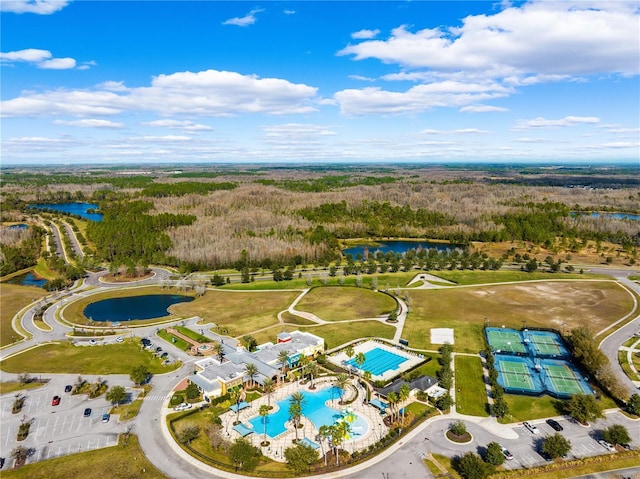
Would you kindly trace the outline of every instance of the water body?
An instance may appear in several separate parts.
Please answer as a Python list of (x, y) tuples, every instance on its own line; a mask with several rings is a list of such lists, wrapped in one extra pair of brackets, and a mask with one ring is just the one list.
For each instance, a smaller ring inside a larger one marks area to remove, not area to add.
[(169, 294), (158, 294), (154, 295), (135, 296), (107, 299), (95, 302), (88, 305), (83, 312), (86, 317), (94, 321), (101, 322), (109, 321), (114, 322), (149, 319), (163, 317), (168, 315), (168, 309), (171, 305), (180, 303), (193, 301), (194, 297), (181, 295)]
[[(450, 251), (462, 248), (458, 245), (446, 243), (429, 242), (409, 241), (385, 241), (377, 243), (375, 246), (367, 246), (369, 254), (375, 254), (379, 251), (385, 253), (390, 251), (396, 253), (404, 254), (411, 249), (434, 249), (440, 251)], [(352, 254), (354, 259), (358, 253), (364, 256), (364, 251), (365, 245), (360, 245), (342, 250), (343, 255)]]
[(27, 226), (29, 225), (22, 223), (18, 224), (15, 224), (7, 227), (10, 229), (15, 230), (25, 230), (29, 227)]
[(640, 215), (635, 214), (621, 213), (597, 213), (599, 212), (583, 213), (571, 212), (572, 215), (576, 216), (579, 214), (583, 216), (587, 216), (597, 218), (602, 217), (606, 218), (621, 219), (626, 219), (631, 220), (640, 221)]
[(98, 222), (102, 220), (103, 215), (99, 213), (88, 213), (87, 210), (92, 209), (98, 209), (99, 205), (90, 203), (85, 203), (69, 202), (71, 203), (47, 204), (34, 204), (30, 207), (37, 209), (49, 209), (66, 213), (77, 215), (85, 219)]
[(32, 272), (29, 272), (24, 274), (16, 276), (4, 282), (10, 284), (28, 286), (43, 287), (47, 280), (36, 277)]

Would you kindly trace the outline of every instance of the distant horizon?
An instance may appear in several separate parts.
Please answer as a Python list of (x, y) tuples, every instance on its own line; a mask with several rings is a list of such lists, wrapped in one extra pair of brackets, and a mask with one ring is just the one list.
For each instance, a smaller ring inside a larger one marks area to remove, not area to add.
[(418, 164), (461, 163), (640, 163), (640, 12), (637, 1), (598, 2), (594, 0), (456, 1), (271, 1), (174, 1), (114, 2), (58, 0), (13, 0), (0, 3), (2, 88), (0, 92), (2, 164), (13, 165), (168, 163), (348, 163), (409, 162)]

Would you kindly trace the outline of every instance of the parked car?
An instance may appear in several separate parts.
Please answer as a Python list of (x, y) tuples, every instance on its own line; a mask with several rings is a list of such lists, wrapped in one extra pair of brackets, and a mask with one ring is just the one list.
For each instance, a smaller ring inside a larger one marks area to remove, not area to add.
[(86, 408), (83, 413), (84, 417), (90, 417), (92, 413), (92, 409), (90, 408)]
[(193, 406), (189, 403), (182, 403), (174, 407), (174, 410), (177, 411), (183, 411), (191, 408)]
[(161, 359), (165, 359), (168, 355), (168, 353), (167, 352), (163, 352), (160, 357)]
[(59, 405), (61, 397), (57, 395), (55, 395), (52, 400), (52, 406), (56, 406)]
[(614, 446), (608, 442), (602, 439), (597, 441), (599, 444), (610, 452), (615, 452), (616, 450)]
[(116, 342), (118, 343), (122, 343), (124, 341), (122, 336), (120, 336), (116, 338)]
[(546, 422), (551, 428), (558, 432), (563, 431), (563, 428), (556, 420), (552, 419), (547, 419)]
[(155, 353), (158, 353), (162, 351), (162, 348), (160, 347), (156, 347), (155, 351), (157, 352)]
[(106, 413), (102, 415), (102, 422), (105, 423), (109, 422), (110, 418), (110, 414), (108, 413)]
[(523, 422), (523, 426), (527, 429), (533, 434), (539, 434), (540, 432), (538, 428), (534, 425), (528, 422)]
[(97, 344), (97, 341), (95, 339), (91, 339), (89, 342), (89, 344), (93, 346)]
[(64, 391), (67, 393), (72, 391), (72, 385), (66, 385)]
[(501, 446), (501, 449), (503, 454), (507, 460), (512, 460), (514, 457), (510, 451), (503, 446)]
[(5, 463), (5, 459), (4, 457), (0, 457), (0, 469), (2, 469)]

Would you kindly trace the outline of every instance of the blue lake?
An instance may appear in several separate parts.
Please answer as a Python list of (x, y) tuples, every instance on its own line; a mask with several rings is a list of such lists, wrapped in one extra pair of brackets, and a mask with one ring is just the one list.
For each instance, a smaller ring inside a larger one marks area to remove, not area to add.
[(79, 203), (73, 202), (71, 203), (47, 204), (37, 204), (29, 205), (33, 208), (38, 209), (49, 209), (66, 213), (77, 215), (85, 219), (98, 222), (102, 220), (103, 215), (98, 213), (88, 213), (87, 210), (92, 209), (98, 209), (99, 205), (90, 203)]
[(29, 227), (27, 226), (29, 225), (22, 223), (19, 224), (15, 224), (7, 227), (10, 229), (17, 230), (25, 230)]
[[(589, 213), (579, 213), (583, 216), (588, 216), (596, 218), (602, 217), (606, 218), (621, 219), (626, 219), (631, 220), (640, 221), (640, 215), (635, 214), (621, 213), (604, 213), (593, 212)], [(575, 216), (579, 214), (575, 212), (570, 213)]]
[(174, 304), (193, 301), (194, 297), (181, 295), (169, 294), (158, 294), (107, 299), (95, 302), (88, 305), (83, 312), (86, 317), (94, 321), (101, 322), (111, 321), (112, 322), (119, 322), (135, 320), (143, 320), (167, 316), (169, 307)]
[(47, 280), (35, 277), (32, 272), (30, 272), (17, 276), (5, 281), (5, 283), (19, 285), (28, 286), (43, 287)]
[[(412, 248), (416, 250), (420, 248), (424, 250), (433, 249), (440, 251), (450, 251), (462, 248), (458, 245), (446, 243), (410, 241), (385, 241), (383, 242), (379, 242), (374, 245), (366, 245), (368, 249), (369, 254), (375, 254), (379, 251), (383, 253), (391, 252), (403, 254)], [(342, 250), (343, 255), (352, 254), (355, 259), (357, 254), (364, 255), (364, 251), (365, 245), (358, 245)]]

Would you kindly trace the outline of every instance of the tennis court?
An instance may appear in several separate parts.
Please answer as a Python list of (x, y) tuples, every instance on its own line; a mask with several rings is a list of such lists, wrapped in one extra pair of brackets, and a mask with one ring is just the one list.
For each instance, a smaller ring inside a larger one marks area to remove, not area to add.
[(513, 329), (486, 327), (485, 332), (489, 344), (497, 353), (503, 353), (526, 354), (527, 351), (523, 342), (522, 337), (519, 331)]
[(546, 331), (534, 331), (524, 330), (523, 335), (525, 344), (529, 346), (534, 356), (541, 357), (565, 358), (569, 357), (569, 353), (562, 340), (557, 333)]
[(498, 374), (498, 381), (506, 391), (510, 392), (543, 393), (544, 387), (538, 376), (532, 373), (534, 363), (528, 358), (519, 358), (507, 356), (495, 355), (495, 363)]
[(541, 360), (538, 366), (548, 388), (560, 396), (570, 396), (576, 394), (592, 394), (592, 391), (585, 380), (583, 379), (578, 371), (571, 367), (570, 363), (563, 361)]

